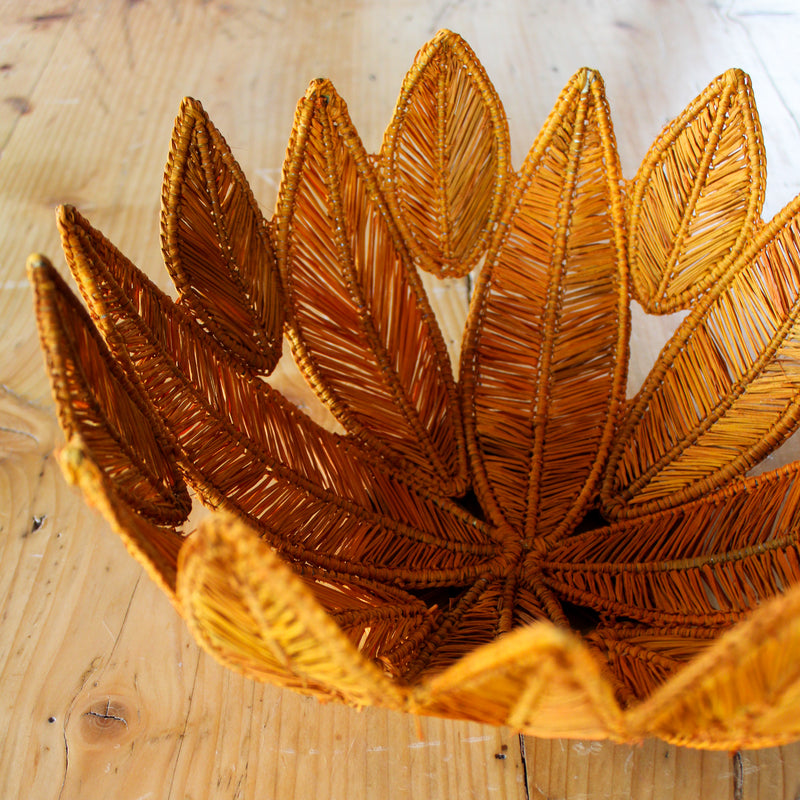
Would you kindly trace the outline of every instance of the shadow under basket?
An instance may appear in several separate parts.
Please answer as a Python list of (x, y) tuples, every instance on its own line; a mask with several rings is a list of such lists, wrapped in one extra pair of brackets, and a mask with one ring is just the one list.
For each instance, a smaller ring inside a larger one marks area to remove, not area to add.
[[(66, 475), (104, 515), (175, 606), (202, 647), (243, 674), (325, 699), (503, 725), (537, 736), (636, 740), (649, 736), (706, 748), (761, 747), (800, 738), (800, 591), (798, 463), (753, 477), (751, 469), (793, 433), (800, 417), (800, 199), (766, 223), (760, 218), (765, 178), (763, 139), (747, 76), (735, 69), (720, 76), (660, 133), (631, 182), (622, 178), (602, 79), (584, 68), (568, 82), (519, 171), (510, 164), (508, 128), (501, 104), (476, 56), (459, 36), (444, 30), (420, 50), (405, 80), (379, 154), (366, 154), (342, 100), (328, 81), (314, 81), (298, 104), (274, 216), (265, 220), (231, 151), (198, 102), (185, 99), (176, 122), (162, 191), (162, 253), (180, 299), (174, 303), (71, 206), (57, 210), (64, 252), (82, 301), (43, 255), (29, 258), (40, 334), (66, 445), (59, 456)], [(688, 311), (634, 398), (625, 400), (632, 299), (650, 313)], [(457, 366), (452, 361), (423, 285), (422, 271), (456, 286), (474, 285)], [(337, 421), (337, 431), (322, 426), (285, 398), (268, 377), (281, 357), (285, 337), (300, 371)], [(195, 500), (213, 510), (192, 531), (186, 522)]]

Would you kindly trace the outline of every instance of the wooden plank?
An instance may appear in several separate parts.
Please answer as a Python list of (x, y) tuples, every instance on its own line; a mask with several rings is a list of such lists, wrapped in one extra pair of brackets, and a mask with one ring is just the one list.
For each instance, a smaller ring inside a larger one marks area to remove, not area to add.
[[(294, 105), (309, 79), (325, 73), (336, 82), (369, 149), (377, 150), (403, 75), (417, 48), (441, 26), (461, 31), (482, 59), (509, 112), (515, 164), (519, 163), (563, 84), (583, 62), (599, 68), (605, 78), (625, 173), (629, 178), (659, 128), (718, 73), (735, 64), (750, 71), (763, 120), (770, 164), (767, 213), (773, 213), (800, 188), (800, 164), (796, 159), (800, 102), (795, 50), (800, 23), (793, 4), (657, 2), (589, 4), (512, 1), (503, 4), (403, 2), (375, 4), (353, 0), (323, 6), (300, 2), (150, 3), (104, 0), (57, 3), (0, 1), (0, 253), (0, 561), (0, 727), (7, 732), (0, 746), (0, 797), (51, 798), (403, 797), (600, 798), (795, 798), (800, 790), (800, 745), (735, 755), (695, 752), (648, 740), (637, 747), (589, 742), (523, 740), (504, 729), (327, 705), (254, 684), (218, 666), (195, 646), (181, 621), (106, 528), (63, 483), (49, 453), (56, 438), (22, 267), (29, 249), (59, 252), (51, 209), (59, 202), (73, 202), (164, 287), (169, 284), (159, 259), (157, 220), (161, 174), (174, 115), (183, 94), (200, 97), (240, 159), (265, 210), (273, 205)], [(672, 323), (647, 320), (638, 326), (632, 383), (641, 380)], [(453, 355), (457, 352), (466, 299), (461, 287), (434, 291)]]
[(537, 800), (548, 798), (620, 800), (630, 797), (647, 800), (688, 797), (713, 797), (719, 800), (735, 800), (732, 756), (726, 753), (704, 752), (672, 747), (656, 740), (649, 740), (639, 745), (616, 745), (606, 742), (554, 741), (529, 740), (527, 750), (530, 780), (530, 798)]
[(637, 745), (617, 745), (609, 742), (547, 741), (527, 738), (526, 750), (530, 798), (534, 800), (578, 800), (585, 797), (594, 800), (620, 800), (631, 797), (643, 800), (671, 800), (685, 797), (712, 798), (716, 800), (736, 800), (749, 797), (795, 800), (800, 790), (800, 747), (796, 744), (780, 748), (730, 753), (706, 752), (671, 746), (657, 740), (648, 740)]
[(0, 64), (0, 91), (2, 95), (0, 106), (0, 153), (6, 145), (20, 119), (33, 111), (31, 97), (73, 13), (75, 2), (56, 8), (46, 0), (33, 0), (22, 7), (17, 3), (0, 3), (0, 48), (3, 60)]

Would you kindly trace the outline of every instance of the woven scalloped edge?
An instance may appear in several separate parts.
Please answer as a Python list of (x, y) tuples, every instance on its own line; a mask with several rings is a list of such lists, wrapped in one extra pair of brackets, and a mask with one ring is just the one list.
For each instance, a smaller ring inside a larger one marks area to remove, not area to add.
[[(140, 564), (168, 595), (201, 646), (224, 665), (251, 678), (272, 683), (322, 699), (333, 699), (358, 707), (370, 705), (417, 714), (505, 725), (520, 733), (545, 738), (563, 737), (633, 742), (652, 735), (678, 745), (723, 750), (741, 747), (771, 747), (799, 738), (800, 662), (790, 656), (800, 648), (800, 585), (760, 607), (749, 619), (719, 637), (706, 652), (638, 705), (624, 710), (614, 698), (614, 686), (587, 645), (573, 634), (545, 621), (518, 629), (480, 647), (443, 672), (408, 686), (396, 685), (357, 650), (293, 570), (243, 522), (223, 515), (206, 520), (181, 544), (176, 575), (164, 573), (156, 564), (164, 560), (150, 552), (154, 538), (165, 541), (167, 550), (174, 551), (176, 538), (131, 511), (84, 452), (77, 437), (60, 452), (59, 461), (68, 480), (80, 487), (88, 501), (104, 515)], [(237, 596), (240, 603), (220, 602), (219, 590)]]

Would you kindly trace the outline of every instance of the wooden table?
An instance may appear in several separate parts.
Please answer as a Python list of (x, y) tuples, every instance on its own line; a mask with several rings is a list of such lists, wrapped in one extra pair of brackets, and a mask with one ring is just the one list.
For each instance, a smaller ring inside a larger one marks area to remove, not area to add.
[[(157, 800), (164, 798), (626, 798), (796, 798), (800, 789), (800, 744), (761, 752), (701, 753), (650, 741), (634, 746), (521, 738), (503, 729), (325, 705), (243, 679), (221, 668), (195, 646), (177, 615), (97, 517), (64, 485), (50, 451), (59, 440), (35, 333), (23, 261), (30, 250), (59, 254), (53, 207), (72, 202), (165, 288), (169, 280), (160, 264), (158, 228), (160, 182), (174, 116), (183, 95), (201, 98), (246, 171), (264, 209), (272, 207), (294, 108), (309, 79), (326, 74), (338, 86), (370, 151), (378, 148), (403, 76), (417, 48), (442, 26), (460, 31), (473, 46), (503, 98), (510, 120), (515, 165), (519, 164), (564, 83), (583, 64), (599, 68), (606, 81), (625, 175), (631, 177), (650, 142), (662, 126), (723, 69), (739, 65), (751, 74), (763, 121), (769, 161), (766, 217), (800, 191), (800, 55), (800, 17), (792, 0), (574, 2), (549, 0), (361, 2), (166, 0), (3, 0), (0, 4), (0, 478), (0, 790), (1, 798)], [(639, 316), (631, 387), (641, 380), (674, 320), (646, 321)]]

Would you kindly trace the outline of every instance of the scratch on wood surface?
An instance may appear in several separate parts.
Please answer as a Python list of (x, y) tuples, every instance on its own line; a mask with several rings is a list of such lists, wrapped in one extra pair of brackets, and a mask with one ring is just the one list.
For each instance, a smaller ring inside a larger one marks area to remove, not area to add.
[(26, 280), (7, 280), (0, 282), (0, 291), (23, 289), (26, 291), (30, 289), (30, 283)]
[(519, 734), (518, 737), (522, 770), (522, 779), (525, 796), (525, 800), (530, 800), (530, 792), (529, 773), (527, 759), (527, 749), (524, 735)]
[(279, 168), (260, 168), (255, 170), (255, 175), (263, 180), (271, 187), (278, 188), (280, 179), (281, 169)]
[(602, 742), (594, 741), (589, 743), (581, 742), (577, 742), (573, 744), (572, 749), (580, 755), (585, 755), (598, 753), (602, 751), (603, 747)]
[(744, 773), (741, 752), (737, 750), (733, 755), (732, 759), (733, 765), (733, 792), (734, 800), (743, 800), (744, 792)]
[(631, 749), (626, 757), (623, 768), (625, 773), (631, 772), (632, 768), (633, 757), (634, 753)]
[(178, 745), (171, 777), (167, 800), (173, 796), (172, 792), (177, 771), (178, 763), (180, 759), (183, 745), (188, 727), (194, 696), (195, 688), (197, 683), (200, 664), (201, 659), (199, 657), (196, 662), (195, 671), (192, 683), (192, 687), (187, 698), (187, 707), (182, 731), (178, 739)]
[(30, 17), (24, 18), (20, 21), (26, 21), (35, 25), (38, 25), (69, 20), (73, 16), (72, 12), (58, 10), (52, 12), (34, 15)]
[(62, 732), (63, 736), (65, 756), (64, 771), (61, 785), (58, 796), (58, 800), (61, 800), (66, 786), (67, 776), (69, 772), (69, 747), (66, 726), (66, 717), (65, 720)]

